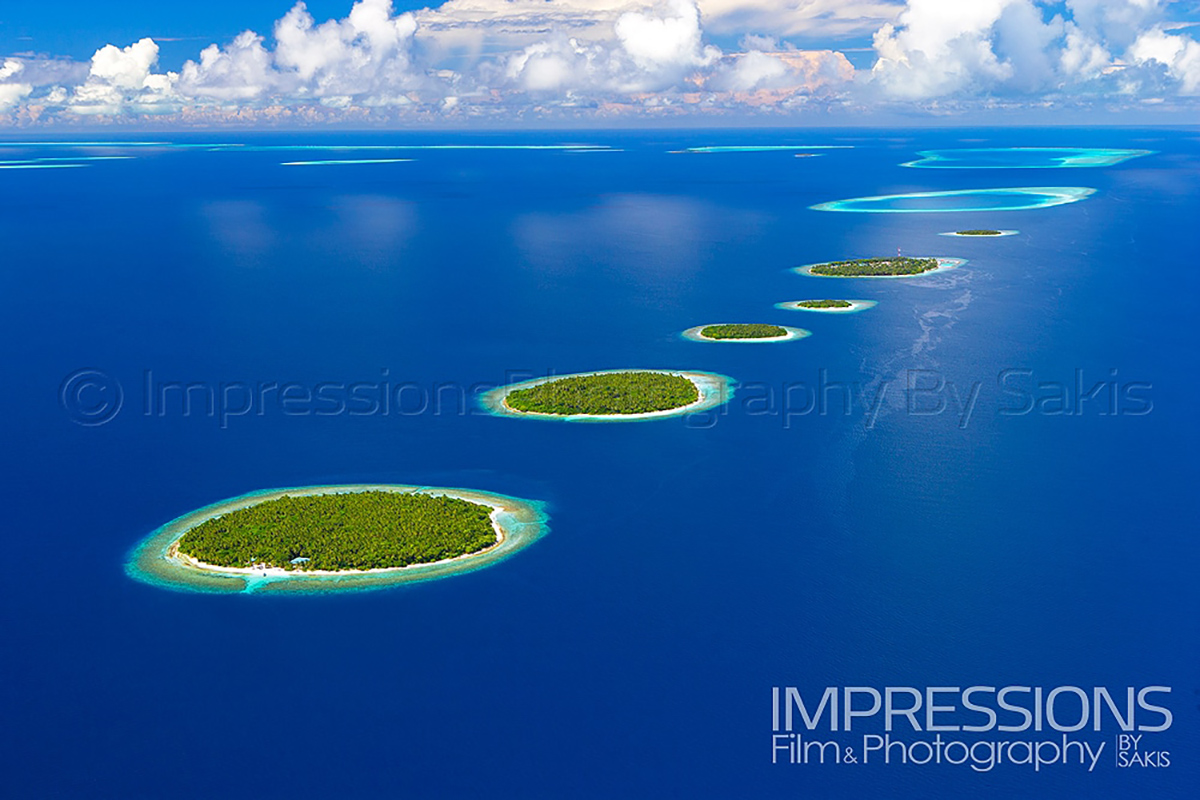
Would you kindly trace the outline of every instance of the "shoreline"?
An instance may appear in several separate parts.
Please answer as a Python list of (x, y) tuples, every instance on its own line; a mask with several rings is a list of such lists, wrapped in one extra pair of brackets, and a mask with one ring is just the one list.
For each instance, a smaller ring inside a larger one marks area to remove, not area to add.
[[(726, 376), (713, 373), (694, 371), (631, 368), (556, 375), (510, 384), (491, 390), (480, 397), (479, 402), (484, 409), (495, 416), (571, 422), (614, 422), (641, 421), (688, 415), (720, 406), (727, 402), (734, 395), (733, 380)], [(687, 405), (665, 410), (630, 414), (578, 414), (564, 415), (539, 412), (525, 412), (514, 409), (507, 404), (506, 399), (511, 392), (566, 378), (619, 373), (627, 372), (651, 372), (684, 377), (696, 386), (699, 396), (697, 400)]]
[[(860, 312), (876, 306), (879, 301), (867, 300), (846, 300), (852, 305), (848, 308), (844, 307), (807, 307), (800, 305), (803, 301), (788, 301), (775, 304), (775, 308), (782, 310), (834, 314), (846, 314)], [(932, 270), (926, 273), (920, 273), (920, 275), (928, 274), (937, 270)]]
[(767, 343), (775, 343), (798, 340), (812, 336), (811, 332), (803, 329), (780, 325), (776, 327), (784, 328), (785, 333), (779, 336), (750, 338), (735, 338), (723, 339), (706, 337), (701, 334), (702, 330), (713, 325), (732, 324), (737, 323), (713, 323), (704, 325), (695, 326), (684, 331), (679, 335), (690, 341), (714, 343), (739, 343), (744, 344)]
[(824, 275), (811, 273), (811, 268), (837, 262), (822, 262), (791, 268), (793, 272), (811, 277), (822, 278), (847, 279), (910, 279), (923, 277), (956, 269), (968, 263), (968, 259), (947, 257), (919, 257), (923, 258), (934, 258), (938, 265), (935, 269), (928, 270), (919, 273), (891, 275)]
[[(128, 577), (159, 587), (184, 591), (250, 593), (277, 591), (321, 592), (378, 589), (413, 582), (443, 578), (483, 568), (504, 559), (540, 538), (545, 533), (547, 518), (537, 503), (479, 490), (392, 484), (351, 484), (262, 490), (219, 501), (183, 515), (155, 530), (134, 548), (125, 564)], [(203, 562), (178, 550), (179, 541), (189, 530), (212, 518), (285, 496), (308, 496), (370, 491), (380, 491), (450, 497), (491, 507), (490, 517), (497, 541), (484, 549), (447, 559), (403, 566), (357, 570), (288, 570), (278, 567), (226, 567)]]

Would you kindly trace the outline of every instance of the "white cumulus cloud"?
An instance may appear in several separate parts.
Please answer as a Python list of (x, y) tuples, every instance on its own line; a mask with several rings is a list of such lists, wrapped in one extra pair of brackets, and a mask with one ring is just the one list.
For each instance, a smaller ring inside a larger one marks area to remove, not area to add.
[(24, 64), (16, 59), (6, 59), (0, 67), (0, 109), (8, 108), (15, 105), (31, 93), (33, 88), (31, 84), (21, 82), (16, 78), (24, 69)]
[(1200, 94), (1200, 43), (1185, 36), (1168, 34), (1159, 26), (1141, 34), (1129, 48), (1128, 55), (1131, 60), (1139, 64), (1157, 63), (1165, 66), (1169, 75), (1180, 82), (1180, 91), (1184, 94), (1191, 95)]
[(888, 98), (917, 101), (947, 97), (966, 97), (995, 94), (1037, 97), (1048, 94), (1082, 91), (1108, 95), (1158, 93), (1165, 87), (1154, 71), (1164, 72), (1170, 88), (1180, 95), (1196, 94), (1200, 84), (1200, 44), (1188, 36), (1166, 32), (1163, 23), (1168, 4), (1162, 0), (1068, 0), (1064, 3), (1038, 0), (909, 0), (895, 22), (884, 25), (873, 37), (878, 58), (870, 73), (870, 84)]
[(127, 106), (145, 110), (166, 109), (173, 97), (172, 87), (178, 76), (174, 73), (157, 74), (153, 72), (159, 53), (158, 45), (151, 38), (144, 38), (124, 48), (108, 45), (99, 49), (93, 56), (86, 80), (76, 88), (69, 101), (71, 110), (84, 114), (113, 114)]
[[(287, 10), (268, 32), (244, 31), (227, 43), (208, 45), (176, 73), (160, 68), (158, 44), (146, 37), (126, 46), (104, 45), (86, 62), (21, 55), (0, 58), (0, 122), (52, 120), (65, 111), (96, 115), (176, 114), (196, 122), (376, 119), (503, 118), (554, 115), (793, 113), (818, 103), (830, 108), (986, 106), (994, 101), (1045, 108), (1063, 100), (1097, 106), (1200, 95), (1200, 44), (1184, 29), (1170, 25), (1181, 16), (1172, 0), (453, 0), (415, 12), (397, 12), (392, 0), (351, 0), (346, 16), (319, 22), (302, 1)], [(875, 59), (856, 70), (835, 42), (872, 33)], [(829, 45), (812, 47), (813, 37), (824, 37)]]

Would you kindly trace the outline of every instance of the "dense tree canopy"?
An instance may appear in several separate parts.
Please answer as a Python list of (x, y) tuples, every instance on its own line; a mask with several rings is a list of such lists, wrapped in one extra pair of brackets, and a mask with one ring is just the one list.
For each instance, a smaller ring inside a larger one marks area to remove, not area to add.
[(847, 300), (827, 299), (820, 300), (807, 300), (799, 301), (796, 305), (803, 308), (825, 309), (826, 308), (850, 308), (854, 305)]
[(970, 229), (957, 231), (956, 234), (962, 236), (995, 236), (1002, 235), (1003, 232), (999, 230), (987, 229)]
[(813, 275), (850, 277), (855, 276), (877, 277), (882, 276), (916, 275), (936, 269), (938, 265), (937, 258), (915, 258), (899, 256), (861, 259), (825, 263), (812, 266), (808, 269)]
[(596, 415), (636, 414), (673, 409), (691, 404), (699, 399), (699, 391), (693, 382), (684, 376), (650, 371), (630, 371), (565, 377), (510, 392), (505, 399), (507, 405), (516, 411), (561, 415), (589, 414)]
[(766, 324), (721, 324), (707, 326), (701, 329), (700, 336), (711, 339), (754, 339), (780, 337), (787, 334), (787, 330), (781, 326)]
[(243, 568), (259, 563), (286, 569), (355, 570), (399, 567), (442, 560), (485, 549), (498, 541), (488, 506), (450, 497), (380, 491), (368, 491), (317, 495), (283, 496), (215, 517), (187, 531), (178, 544), (180, 552), (212, 565)]

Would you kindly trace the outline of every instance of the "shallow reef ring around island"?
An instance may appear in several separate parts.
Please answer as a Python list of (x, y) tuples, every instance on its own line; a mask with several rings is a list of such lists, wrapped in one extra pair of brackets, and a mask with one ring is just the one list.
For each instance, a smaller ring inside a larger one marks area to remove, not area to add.
[(968, 263), (968, 259), (962, 258), (922, 256), (913, 258), (934, 258), (939, 266), (933, 269), (918, 273), (893, 275), (827, 275), (815, 274), (811, 272), (812, 268), (826, 264), (838, 263), (840, 262), (821, 262), (792, 268), (793, 272), (811, 277), (839, 279), (866, 279), (870, 280), (889, 279), (916, 279), (956, 269)]
[(1014, 229), (1003, 229), (994, 234), (965, 234), (953, 231), (939, 233), (940, 236), (951, 237), (966, 239), (979, 239), (983, 240), (990, 239), (997, 239), (1017, 235), (1021, 232)]
[(774, 326), (784, 329), (785, 333), (779, 336), (746, 338), (712, 338), (701, 335), (704, 329), (711, 327), (739, 323), (711, 323), (695, 326), (684, 331), (680, 335), (687, 340), (710, 343), (730, 343), (749, 344), (778, 343), (798, 340), (811, 336), (811, 331), (799, 328), (781, 325)]
[[(921, 158), (901, 164), (902, 167), (948, 169), (1049, 169), (1114, 166), (1130, 159), (1155, 154), (1154, 150), (1136, 149), (1087, 148), (1070, 147), (995, 147), (991, 148), (957, 148), (921, 151), (916, 154)], [(1047, 158), (1058, 163), (994, 164), (970, 163), (972, 156), (989, 155), (993, 154), (1013, 154)]]
[[(788, 301), (775, 304), (775, 308), (782, 310), (835, 314), (847, 314), (860, 312), (876, 306), (879, 301), (869, 300), (852, 300), (848, 299), (844, 301), (850, 303), (851, 307), (808, 307), (800, 305), (803, 301)], [(924, 274), (931, 274), (935, 269), (925, 273), (921, 273), (910, 277), (917, 277)], [(895, 278), (904, 276), (891, 276)]]
[[(810, 206), (810, 210), (849, 213), (940, 213), (989, 212), (1039, 209), (1081, 201), (1093, 195), (1097, 190), (1087, 187), (1007, 187), (997, 188), (920, 192), (858, 197), (826, 202)], [(967, 205), (957, 207), (895, 208), (887, 205), (898, 201), (919, 200), (936, 200), (947, 198), (993, 197), (1010, 195), (1037, 198), (1032, 202), (990, 206), (985, 204)]]
[[(132, 550), (124, 568), (128, 577), (157, 587), (180, 591), (208, 593), (316, 593), (377, 590), (403, 584), (445, 578), (481, 569), (500, 562), (541, 538), (548, 531), (548, 518), (542, 503), (479, 490), (392, 484), (350, 484), (261, 490), (213, 503), (179, 517), (156, 529)], [(285, 496), (309, 496), (371, 491), (380, 491), (450, 497), (491, 507), (491, 519), (498, 541), (485, 549), (448, 559), (400, 567), (338, 571), (231, 568), (201, 563), (177, 551), (179, 541), (189, 530), (213, 518)]]
[[(571, 422), (594, 423), (640, 421), (682, 416), (709, 410), (724, 405), (734, 396), (734, 379), (721, 374), (698, 371), (628, 368), (547, 376), (498, 387), (482, 395), (479, 399), (480, 405), (491, 414), (501, 417)], [(665, 410), (632, 414), (573, 414), (569, 415), (519, 411), (507, 405), (506, 398), (510, 393), (545, 383), (570, 378), (630, 372), (651, 372), (685, 377), (696, 386), (699, 396), (697, 400), (687, 405)]]

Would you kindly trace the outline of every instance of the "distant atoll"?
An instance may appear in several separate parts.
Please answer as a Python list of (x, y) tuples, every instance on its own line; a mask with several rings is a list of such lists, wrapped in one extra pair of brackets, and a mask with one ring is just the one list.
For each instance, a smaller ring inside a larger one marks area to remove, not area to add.
[(1155, 151), (1137, 149), (1022, 147), (998, 147), (994, 148), (964, 148), (922, 151), (918, 153), (922, 158), (900, 165), (906, 167), (950, 169), (1012, 169), (1102, 167), (1111, 166), (1133, 158), (1149, 155)]
[(706, 372), (626, 369), (584, 373), (535, 379), (497, 388), (483, 395), (480, 400), (484, 408), (499, 416), (586, 422), (605, 421), (646, 420), (694, 413), (720, 406), (733, 395), (732, 380), (724, 376)]
[(683, 332), (682, 336), (692, 341), (713, 342), (756, 343), (783, 342), (797, 340), (812, 335), (809, 331), (780, 325), (757, 323), (719, 323), (692, 327)]
[(837, 300), (823, 299), (821, 300), (803, 300), (778, 303), (775, 307), (783, 310), (806, 311), (822, 313), (844, 314), (862, 311), (877, 305), (877, 301), (869, 300)]
[(706, 153), (711, 154), (715, 153), (782, 152), (790, 152), (812, 150), (825, 150), (852, 149), (854, 145), (722, 145), (720, 146), (702, 146), (685, 148), (680, 150), (669, 151), (673, 154), (690, 153), (695, 154)]
[(936, 257), (922, 257), (888, 256), (819, 263), (795, 268), (796, 273), (820, 277), (857, 278), (896, 278), (913, 277), (956, 268), (965, 263), (964, 259)]
[(435, 579), (470, 571), (496, 563), (537, 540), (545, 531), (547, 518), (538, 503), (486, 492), (400, 485), (347, 485), (303, 487), (256, 492), (214, 504), (177, 518), (152, 533), (131, 555), (125, 571), (135, 579), (165, 588), (211, 592), (318, 592), (382, 588), (395, 584)]

